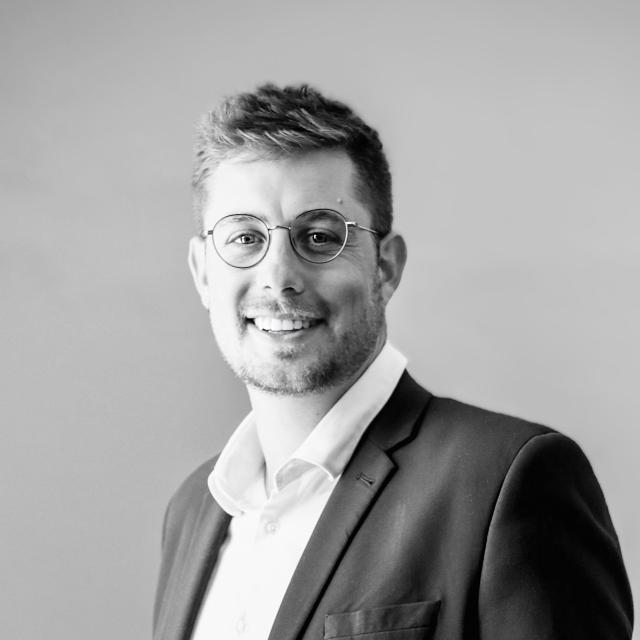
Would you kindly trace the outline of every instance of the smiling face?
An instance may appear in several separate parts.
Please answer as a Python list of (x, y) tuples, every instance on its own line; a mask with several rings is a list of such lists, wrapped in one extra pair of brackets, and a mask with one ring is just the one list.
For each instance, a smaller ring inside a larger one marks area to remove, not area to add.
[[(386, 338), (384, 309), (398, 283), (404, 263), (404, 245), (400, 237), (391, 234), (381, 241), (378, 260), (375, 236), (367, 231), (351, 229), (344, 251), (331, 262), (316, 264), (304, 261), (293, 250), (286, 230), (278, 228), (271, 231), (271, 242), (266, 256), (253, 267), (242, 269), (227, 265), (215, 251), (211, 239), (192, 238), (190, 249), (190, 267), (204, 306), (208, 309), (212, 328), (221, 352), (233, 370), (246, 384), (274, 394), (295, 395), (318, 392), (337, 385), (350, 385), (379, 352)], [(203, 213), (205, 231), (211, 229), (219, 219), (232, 214), (251, 214), (265, 221), (269, 227), (277, 225), (289, 226), (300, 213), (315, 209), (336, 209), (348, 220), (374, 228), (370, 213), (354, 194), (354, 166), (349, 157), (342, 151), (319, 151), (282, 159), (226, 160), (218, 166), (208, 185), (208, 200)], [(239, 242), (252, 241), (244, 235)]]

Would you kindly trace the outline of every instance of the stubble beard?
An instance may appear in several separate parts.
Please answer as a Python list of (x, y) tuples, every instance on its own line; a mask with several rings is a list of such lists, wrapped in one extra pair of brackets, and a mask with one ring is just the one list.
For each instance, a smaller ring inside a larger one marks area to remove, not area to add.
[(318, 393), (347, 382), (355, 376), (372, 357), (386, 333), (385, 313), (380, 284), (376, 278), (373, 286), (371, 302), (365, 307), (365, 312), (349, 330), (326, 345), (311, 362), (303, 363), (296, 359), (296, 349), (282, 350), (278, 363), (254, 361), (230, 352), (218, 340), (218, 345), (225, 360), (237, 377), (246, 385), (270, 394), (280, 396), (299, 396)]

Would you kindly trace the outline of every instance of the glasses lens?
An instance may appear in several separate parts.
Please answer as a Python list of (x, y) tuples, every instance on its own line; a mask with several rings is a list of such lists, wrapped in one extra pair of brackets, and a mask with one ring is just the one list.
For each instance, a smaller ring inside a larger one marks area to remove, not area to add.
[(294, 247), (300, 256), (309, 261), (317, 263), (327, 262), (333, 259), (342, 251), (347, 239), (347, 226), (345, 220), (339, 213), (329, 210), (312, 210), (299, 215), (293, 222), (291, 229), (291, 240)]
[(227, 216), (218, 221), (214, 227), (212, 236), (215, 249), (221, 258), (230, 265), (236, 267), (250, 267), (257, 263), (263, 256), (267, 249), (269, 232), (264, 222), (255, 216), (242, 214)]

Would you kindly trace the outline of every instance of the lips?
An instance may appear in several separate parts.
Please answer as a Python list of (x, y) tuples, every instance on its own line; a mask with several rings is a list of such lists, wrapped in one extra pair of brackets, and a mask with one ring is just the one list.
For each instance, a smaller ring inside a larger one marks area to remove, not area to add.
[(254, 323), (256, 327), (262, 331), (273, 332), (282, 332), (297, 331), (307, 329), (319, 323), (319, 320), (315, 318), (291, 316), (282, 317), (266, 316), (258, 316), (248, 319)]

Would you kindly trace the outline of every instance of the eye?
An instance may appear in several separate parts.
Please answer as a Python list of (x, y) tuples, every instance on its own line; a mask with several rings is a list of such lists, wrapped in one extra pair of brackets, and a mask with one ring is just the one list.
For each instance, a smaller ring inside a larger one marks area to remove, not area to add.
[(341, 239), (334, 232), (323, 230), (308, 230), (305, 237), (306, 243), (310, 246), (320, 247), (329, 244), (341, 243)]
[(252, 245), (258, 243), (260, 243), (264, 241), (263, 237), (259, 234), (251, 231), (245, 230), (246, 231), (241, 231), (231, 235), (227, 240), (226, 244), (247, 245)]
[(329, 234), (319, 231), (315, 231), (307, 233), (307, 240), (309, 244), (318, 245), (322, 245), (327, 243), (331, 241)]

